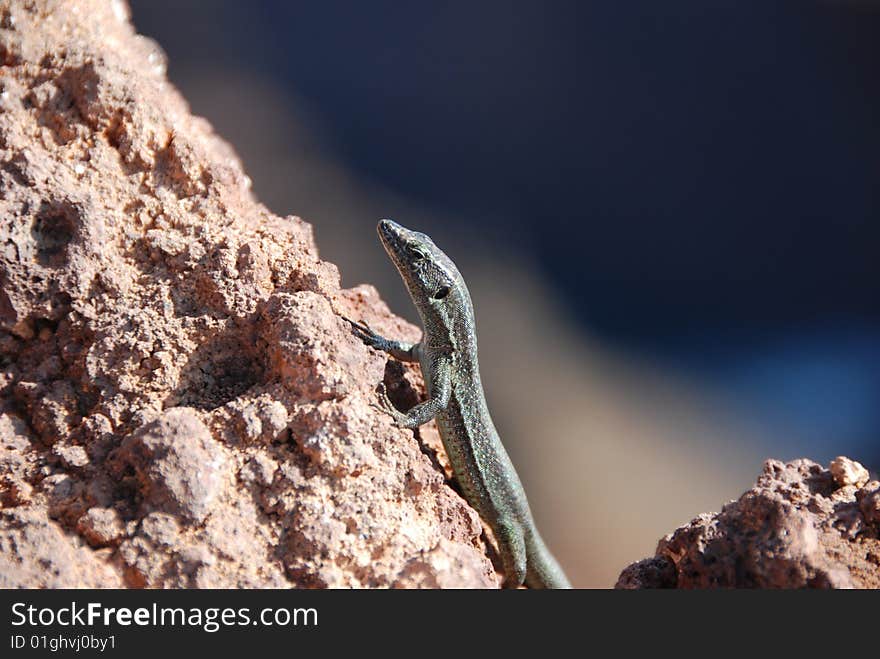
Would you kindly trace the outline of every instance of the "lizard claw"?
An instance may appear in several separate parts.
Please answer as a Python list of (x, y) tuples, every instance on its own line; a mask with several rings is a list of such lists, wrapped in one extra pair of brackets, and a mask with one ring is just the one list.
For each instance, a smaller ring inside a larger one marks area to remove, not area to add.
[(395, 426), (402, 428), (408, 427), (406, 423), (406, 416), (399, 411), (393, 404), (388, 396), (384, 383), (380, 383), (378, 387), (378, 393), (377, 400), (370, 403), (371, 407), (387, 415), (392, 417)]
[(347, 317), (343, 316), (341, 317), (351, 325), (353, 329), (365, 334), (376, 334), (365, 321), (355, 321)]
[(386, 413), (392, 413), (397, 411), (393, 404), (388, 396), (384, 383), (380, 383), (377, 388), (378, 398), (379, 404)]
[(355, 321), (344, 316), (341, 317), (352, 326), (352, 332), (362, 341), (369, 346), (380, 350), (380, 345), (385, 339), (371, 328), (365, 321)]

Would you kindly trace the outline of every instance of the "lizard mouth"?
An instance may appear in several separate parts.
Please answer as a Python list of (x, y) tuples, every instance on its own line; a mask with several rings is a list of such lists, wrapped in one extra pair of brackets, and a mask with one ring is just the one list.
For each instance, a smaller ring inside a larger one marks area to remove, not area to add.
[(391, 256), (393, 261), (398, 262), (404, 244), (403, 235), (406, 229), (392, 220), (386, 219), (381, 219), (377, 226), (377, 232), (384, 247), (387, 253)]
[(401, 234), (403, 227), (392, 220), (386, 219), (379, 220), (377, 227), (377, 231), (383, 243), (386, 247), (396, 244), (399, 244)]

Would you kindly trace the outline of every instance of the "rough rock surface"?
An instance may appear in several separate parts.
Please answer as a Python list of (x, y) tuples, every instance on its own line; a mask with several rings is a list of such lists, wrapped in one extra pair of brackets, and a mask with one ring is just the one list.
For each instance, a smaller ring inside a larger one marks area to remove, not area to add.
[(840, 456), (827, 468), (803, 458), (786, 464), (776, 460), (768, 460), (754, 487), (716, 514), (704, 514), (659, 541), (655, 557), (628, 566), (621, 574), (616, 588), (713, 588), (748, 587), (771, 588), (880, 588), (880, 482), (870, 479), (867, 471), (861, 464)]
[(341, 291), (337, 269), (318, 257), (309, 225), (295, 217), (278, 218), (253, 199), (236, 155), (188, 106), (166, 79), (164, 55), (156, 44), (134, 33), (125, 3), (118, 0), (22, 1), (0, 2), (0, 504), (0, 587), (79, 587), (497, 587), (477, 514), (447, 485), (435, 429), (399, 430), (369, 405), (382, 379), (400, 405), (412, 405), (421, 393), (417, 374), (368, 349), (352, 336), (341, 315), (365, 319), (382, 332), (415, 339), (419, 330), (392, 316), (371, 286)]

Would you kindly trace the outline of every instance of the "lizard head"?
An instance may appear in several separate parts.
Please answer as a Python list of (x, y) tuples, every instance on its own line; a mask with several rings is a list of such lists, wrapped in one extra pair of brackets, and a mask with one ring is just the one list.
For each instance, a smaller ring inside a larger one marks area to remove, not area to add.
[(431, 307), (443, 306), (450, 300), (466, 291), (462, 278), (455, 265), (434, 243), (428, 235), (407, 229), (389, 219), (379, 220), (377, 230), (383, 246), (397, 269), (417, 306), (427, 305)]

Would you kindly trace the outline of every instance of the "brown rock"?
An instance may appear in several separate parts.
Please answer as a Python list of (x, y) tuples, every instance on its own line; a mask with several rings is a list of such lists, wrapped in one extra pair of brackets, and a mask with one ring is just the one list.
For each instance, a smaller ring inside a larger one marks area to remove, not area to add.
[(134, 485), (147, 510), (157, 510), (180, 515), (195, 522), (202, 522), (216, 502), (220, 493), (227, 485), (227, 460), (224, 450), (213, 438), (194, 410), (187, 408), (171, 408), (156, 420), (143, 426), (129, 436), (109, 458), (107, 464), (118, 479), (124, 479), (126, 470), (132, 470), (137, 481)]
[(52, 452), (60, 458), (63, 464), (69, 468), (83, 467), (89, 464), (89, 460), (88, 455), (82, 446), (74, 445), (70, 445), (59, 442), (53, 445)]
[(10, 507), (28, 503), (31, 499), (33, 487), (29, 481), (36, 477), (35, 463), (37, 459), (36, 452), (32, 450), (35, 440), (23, 419), (17, 415), (9, 413), (0, 413), (0, 507)]
[(124, 528), (118, 513), (114, 509), (94, 507), (88, 510), (77, 522), (77, 530), (84, 539), (93, 547), (101, 547), (109, 545), (123, 535)]
[(870, 481), (855, 494), (859, 502), (861, 511), (864, 516), (866, 522), (869, 524), (880, 526), (880, 482), (876, 481)]
[(399, 430), (369, 405), (383, 377), (395, 401), (416, 402), (423, 386), (415, 369), (395, 366), (354, 339), (340, 314), (369, 320), (376, 328), (405, 338), (417, 339), (419, 330), (392, 315), (371, 286), (341, 291), (336, 267), (319, 259), (310, 226), (297, 217), (278, 218), (251, 197), (248, 181), (235, 154), (202, 119), (194, 117), (164, 74), (165, 58), (157, 44), (134, 33), (124, 3), (99, 0), (12, 0), (0, 12), (0, 277), (0, 578), (2, 586), (263, 587), (496, 587), (497, 579), (483, 549), (479, 518), (444, 481), (442, 448), (422, 448), (415, 432)]
[(334, 315), (329, 300), (309, 290), (291, 294), (283, 293), (275, 294), (268, 299), (263, 309), (262, 339), (265, 343), (269, 376), (276, 377), (295, 394), (314, 400), (339, 398), (353, 391), (357, 385), (357, 376), (365, 372), (369, 357), (361, 349), (347, 322)]
[(35, 507), (18, 507), (0, 511), (0, 588), (36, 588), (41, 587), (56, 588), (76, 586), (84, 588), (117, 588), (123, 586), (120, 577), (109, 561), (107, 555), (89, 549), (75, 537), (71, 538), (56, 524), (47, 518), (45, 511)]
[(857, 491), (854, 483), (862, 481), (858, 463), (838, 457), (828, 470), (804, 458), (787, 464), (769, 459), (755, 486), (717, 514), (702, 515), (661, 540), (654, 558), (635, 563), (624, 570), (617, 583), (618, 588), (721, 588), (744, 587), (777, 588), (880, 588), (880, 571), (877, 566), (880, 555), (880, 534), (875, 515), (880, 487), (876, 482)]
[(830, 462), (830, 470), (836, 482), (841, 486), (853, 485), (858, 486), (864, 485), (869, 479), (869, 472), (863, 465), (844, 456), (839, 456)]
[(652, 589), (675, 588), (677, 584), (677, 576), (675, 562), (664, 556), (658, 556), (653, 558), (649, 558), (630, 565), (622, 572), (615, 587), (619, 589)]

